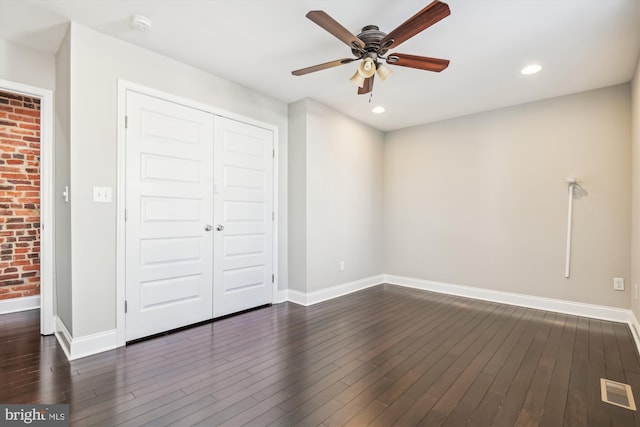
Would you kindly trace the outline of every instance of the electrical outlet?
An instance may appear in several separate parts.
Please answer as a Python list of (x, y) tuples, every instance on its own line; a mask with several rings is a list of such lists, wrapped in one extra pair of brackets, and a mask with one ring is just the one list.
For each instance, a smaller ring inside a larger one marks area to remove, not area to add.
[(339, 269), (340, 271), (344, 271), (345, 267), (345, 265), (344, 261), (340, 261), (339, 265)]
[(613, 284), (614, 290), (623, 291), (624, 289), (624, 279), (622, 278), (614, 278), (613, 280)]

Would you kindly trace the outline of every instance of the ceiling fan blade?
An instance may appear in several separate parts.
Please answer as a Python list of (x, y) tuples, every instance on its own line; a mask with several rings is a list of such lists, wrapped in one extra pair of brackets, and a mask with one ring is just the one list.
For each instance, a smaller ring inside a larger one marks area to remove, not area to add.
[(298, 70), (292, 71), (292, 75), (299, 76), (326, 69), (338, 66), (352, 62), (358, 58), (345, 58), (343, 59), (337, 60), (300, 69)]
[(358, 88), (358, 94), (366, 94), (372, 91), (373, 87), (374, 76), (367, 78), (366, 78), (362, 88)]
[(447, 68), (450, 62), (449, 60), (419, 56), (397, 53), (392, 53), (387, 56), (386, 62), (391, 65), (395, 65), (419, 69), (436, 72), (440, 72)]
[(412, 37), (451, 14), (448, 4), (435, 0), (394, 30), (389, 33), (381, 40), (380, 45), (384, 48), (396, 47), (405, 41)]
[(352, 48), (359, 50), (365, 48), (365, 43), (326, 13), (320, 10), (315, 11), (311, 11), (306, 14), (306, 17), (321, 27)]

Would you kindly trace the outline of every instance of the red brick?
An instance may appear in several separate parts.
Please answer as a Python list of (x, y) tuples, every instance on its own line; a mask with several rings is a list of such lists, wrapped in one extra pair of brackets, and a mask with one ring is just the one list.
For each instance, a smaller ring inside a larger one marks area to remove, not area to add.
[(12, 286), (12, 290), (15, 291), (27, 291), (35, 289), (36, 289), (40, 286), (33, 284), (22, 284), (18, 285)]
[(36, 117), (40, 117), (40, 112), (37, 110), (28, 109), (22, 108), (15, 108), (14, 110), (15, 114), (18, 114), (23, 116)]
[(18, 126), (21, 128), (37, 131), (37, 134), (39, 134), (40, 128), (40, 126), (36, 124), (26, 123), (18, 123)]
[(27, 229), (32, 227), (32, 225), (30, 224), (8, 224), (6, 227), (7, 230), (22, 230)]
[(0, 102), (0, 224), (2, 228), (0, 232), (0, 287), (2, 299), (39, 294), (40, 257), (39, 226), (40, 186), (39, 165), (40, 151), (40, 99), (0, 92), (0, 99), (14, 102), (14, 107)]

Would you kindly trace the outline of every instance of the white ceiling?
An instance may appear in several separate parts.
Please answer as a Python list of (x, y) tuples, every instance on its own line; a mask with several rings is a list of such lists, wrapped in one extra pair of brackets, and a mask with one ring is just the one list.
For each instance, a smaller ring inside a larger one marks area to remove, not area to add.
[[(391, 67), (394, 74), (385, 82), (376, 81), (371, 102), (368, 95), (356, 95), (356, 87), (348, 80), (358, 65), (354, 63), (299, 77), (290, 75), (292, 70), (351, 56), (348, 47), (305, 17), (308, 10), (323, 10), (356, 35), (364, 25), (377, 24), (383, 32), (389, 32), (425, 6), (428, 0), (21, 0), (0, 0), (0, 38), (55, 54), (66, 28), (66, 22), (72, 21), (173, 58), (287, 103), (307, 97), (312, 98), (382, 130), (391, 130), (443, 119), (626, 82), (631, 79), (640, 53), (640, 0), (448, 0), (451, 15), (393, 50), (397, 52), (450, 59), (451, 66), (440, 74), (400, 67)], [(148, 32), (135, 31), (129, 25), (129, 17), (136, 12), (148, 16), (154, 24)], [(527, 77), (520, 75), (520, 69), (533, 61), (544, 66), (540, 73)], [(388, 111), (380, 116), (370, 113), (374, 105), (383, 105)]]

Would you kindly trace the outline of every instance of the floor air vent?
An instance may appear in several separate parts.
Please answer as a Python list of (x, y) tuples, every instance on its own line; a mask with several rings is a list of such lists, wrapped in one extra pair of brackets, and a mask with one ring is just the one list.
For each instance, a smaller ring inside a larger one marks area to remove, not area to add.
[(603, 402), (618, 406), (635, 411), (636, 407), (633, 396), (631, 386), (627, 384), (621, 383), (606, 379), (601, 378), (601, 398)]

